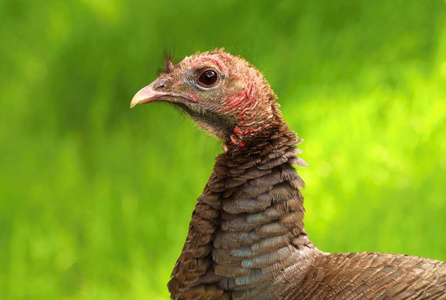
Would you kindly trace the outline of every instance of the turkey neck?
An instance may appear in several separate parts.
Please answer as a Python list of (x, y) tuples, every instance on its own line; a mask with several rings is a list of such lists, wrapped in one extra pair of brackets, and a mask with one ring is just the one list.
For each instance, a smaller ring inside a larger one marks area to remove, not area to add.
[(303, 228), (303, 218), (304, 214), (303, 197), (299, 189), (304, 188), (304, 183), (292, 165), (305, 166), (306, 162), (294, 155), (301, 152), (295, 145), (301, 141), (285, 124), (272, 129), (269, 135), (260, 137), (257, 141), (248, 144), (244, 147), (229, 148), (228, 152), (219, 156), (214, 169), (215, 181), (209, 184), (210, 189), (220, 194), (221, 206), (219, 222), (213, 243), (212, 257), (215, 262), (215, 273), (222, 278), (219, 285), (226, 289), (249, 287), (271, 279), (272, 275), (295, 265), (300, 256), (305, 256), (305, 250), (313, 248)]
[(181, 255), (172, 274), (173, 278), (169, 284), (169, 288), (174, 296), (187, 298), (186, 294), (195, 288), (220, 289), (225, 294), (230, 293), (232, 298), (244, 298), (244, 295), (254, 295), (267, 290), (270, 283), (275, 282), (286, 281), (285, 275), (287, 269), (302, 270), (311, 264), (311, 250), (315, 249), (304, 231), (303, 218), (304, 214), (303, 199), (299, 189), (304, 188), (304, 183), (292, 165), (306, 166), (306, 162), (294, 155), (301, 152), (296, 145), (302, 141), (284, 124), (268, 130), (243, 147), (230, 145), (227, 152), (217, 157), (213, 173), (203, 192), (193, 213), (188, 236)]

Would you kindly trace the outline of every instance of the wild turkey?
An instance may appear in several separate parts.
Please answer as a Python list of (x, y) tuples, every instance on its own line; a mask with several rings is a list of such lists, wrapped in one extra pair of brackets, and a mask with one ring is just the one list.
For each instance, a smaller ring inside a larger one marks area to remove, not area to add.
[(446, 263), (414, 256), (374, 253), (356, 253), (334, 254), (322, 252), (313, 245), (304, 230), (303, 218), (304, 214), (303, 199), (300, 189), (304, 188), (304, 183), (292, 166), (306, 166), (304, 161), (296, 156), (300, 151), (296, 146), (301, 140), (287, 126), (281, 116), (275, 95), (261, 73), (241, 57), (233, 56), (221, 50), (191, 55), (176, 65), (167, 58), (164, 72), (152, 83), (138, 92), (132, 100), (131, 105), (160, 101), (174, 104), (191, 116), (199, 125), (223, 141), (223, 153), (217, 157), (213, 172), (194, 210), (185, 245), (172, 273), (172, 278), (168, 284), (172, 299), (446, 299)]

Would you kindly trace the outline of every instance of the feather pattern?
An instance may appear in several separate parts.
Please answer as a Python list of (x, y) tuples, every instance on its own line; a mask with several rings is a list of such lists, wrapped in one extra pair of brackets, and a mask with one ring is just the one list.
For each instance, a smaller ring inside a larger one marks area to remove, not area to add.
[[(278, 160), (276, 151), (287, 152), (288, 148), (282, 146), (288, 143), (295, 153), (296, 138), (290, 138), (290, 134), (285, 134), (286, 138), (278, 136), (282, 141), (278, 149), (268, 149), (269, 154), (262, 157), (269, 157), (271, 163), (266, 159), (255, 160), (264, 166), (268, 165), (270, 169), (256, 169), (250, 162), (246, 166), (240, 161), (236, 166), (239, 171), (245, 167), (243, 171), (231, 172), (231, 167), (223, 168), (227, 173), (219, 173), (212, 182), (224, 182), (225, 189), (233, 190), (229, 198), (214, 196), (215, 188), (206, 189), (195, 209), (191, 224), (201, 235), (196, 237), (196, 246), (192, 248), (188, 247), (187, 251), (193, 251), (184, 261), (206, 256), (207, 262), (182, 263), (194, 276), (183, 279), (185, 285), (195, 282), (194, 288), (200, 287), (203, 294), (201, 299), (205, 299), (205, 291), (229, 299), (330, 299), (334, 298), (347, 299), (446, 299), (446, 273), (444, 263), (422, 258), (400, 255), (371, 253), (329, 254), (319, 251), (311, 242), (303, 229), (302, 219), (304, 214), (303, 199), (299, 189), (303, 187), (303, 182), (291, 164), (303, 166), (302, 160)], [(232, 157), (227, 153), (217, 157), (217, 164), (223, 164)], [(212, 272), (214, 280), (203, 280), (205, 272)], [(220, 200), (219, 209), (203, 203), (212, 203)], [(209, 243), (211, 249), (202, 246), (205, 241)], [(185, 293), (177, 299), (189, 299)], [(176, 282), (178, 276), (173, 274), (172, 282)], [(277, 130), (288, 131), (285, 126)], [(206, 200), (208, 193), (213, 200)], [(195, 291), (192, 297), (198, 297)]]

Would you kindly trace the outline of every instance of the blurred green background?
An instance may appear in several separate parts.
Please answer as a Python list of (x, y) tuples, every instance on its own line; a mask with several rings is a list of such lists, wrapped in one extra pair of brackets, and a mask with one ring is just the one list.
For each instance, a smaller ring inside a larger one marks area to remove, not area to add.
[(221, 152), (220, 144), (166, 104), (155, 104), (128, 109), (135, 92), (152, 81), (162, 62), (163, 49), (173, 50), (177, 61), (195, 52), (224, 47), (231, 53), (244, 56), (262, 71), (278, 95), (284, 116), (294, 130), (305, 139), (303, 157), (310, 166), (300, 171), (308, 186), (304, 193), (307, 212), (305, 222), (310, 237), (320, 249), (331, 252), (374, 251), (410, 254), (446, 260), (446, 16), (444, 0), (282, 1), (220, 1), (216, 2), (94, 0), (50, 1), (1, 0), (0, 10), (0, 299), (168, 299), (166, 283), (184, 242), (191, 212), (211, 172), (215, 155)]

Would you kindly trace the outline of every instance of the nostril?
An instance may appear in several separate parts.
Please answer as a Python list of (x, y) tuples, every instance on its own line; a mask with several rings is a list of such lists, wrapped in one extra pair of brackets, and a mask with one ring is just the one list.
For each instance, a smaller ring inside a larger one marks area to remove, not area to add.
[(166, 82), (166, 79), (162, 78), (158, 80), (153, 84), (153, 89), (155, 90), (159, 88), (164, 87)]

